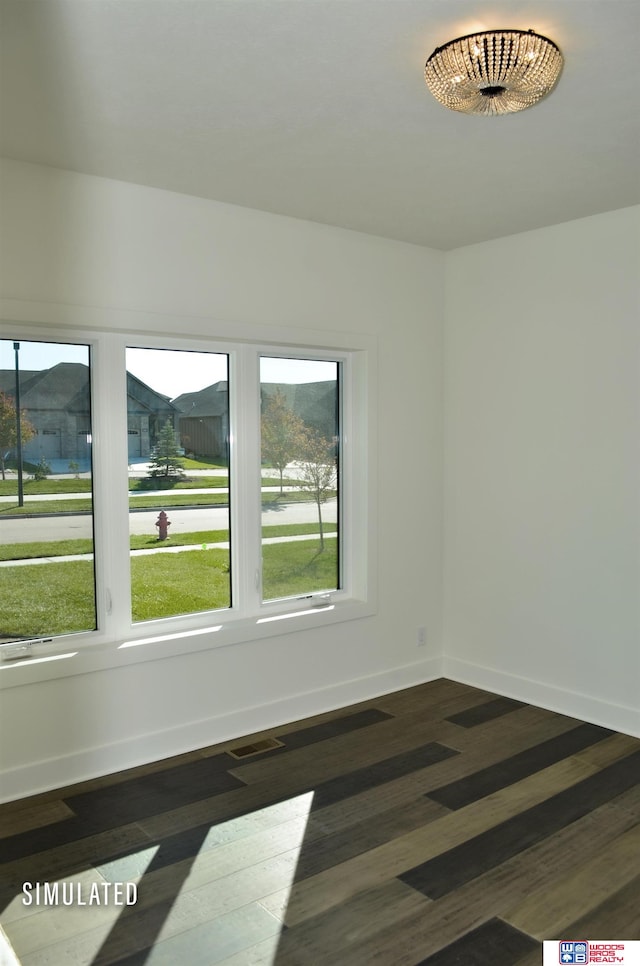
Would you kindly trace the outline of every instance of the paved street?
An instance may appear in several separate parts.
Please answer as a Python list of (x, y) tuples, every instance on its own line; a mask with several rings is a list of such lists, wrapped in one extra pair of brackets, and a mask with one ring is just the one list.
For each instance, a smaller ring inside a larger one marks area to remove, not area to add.
[[(0, 518), (0, 544), (33, 542), (42, 540), (51, 541), (62, 539), (87, 538), (92, 536), (91, 515), (65, 515), (16, 519), (10, 517)], [(195, 507), (190, 509), (171, 510), (167, 513), (171, 522), (170, 534), (203, 530), (224, 530), (228, 524), (228, 509), (220, 507), (204, 508)], [(262, 515), (263, 525), (270, 525), (317, 522), (317, 511), (315, 503), (292, 503), (265, 510)], [(130, 516), (131, 533), (156, 535), (157, 531), (155, 525), (159, 510), (134, 512)], [(323, 520), (328, 523), (337, 521), (337, 500), (330, 500), (323, 507)]]

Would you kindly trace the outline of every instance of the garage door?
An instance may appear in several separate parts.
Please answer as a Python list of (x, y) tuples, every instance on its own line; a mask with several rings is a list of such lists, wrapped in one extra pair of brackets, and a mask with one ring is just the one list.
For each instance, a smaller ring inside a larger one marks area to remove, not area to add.
[(42, 458), (46, 460), (59, 458), (61, 454), (61, 434), (60, 429), (46, 429), (44, 430), (38, 430), (35, 436), (31, 438), (23, 448), (23, 455), (25, 459), (32, 461), (37, 462)]
[(141, 456), (141, 439), (139, 431), (130, 429), (128, 432), (128, 454), (129, 458), (136, 458)]

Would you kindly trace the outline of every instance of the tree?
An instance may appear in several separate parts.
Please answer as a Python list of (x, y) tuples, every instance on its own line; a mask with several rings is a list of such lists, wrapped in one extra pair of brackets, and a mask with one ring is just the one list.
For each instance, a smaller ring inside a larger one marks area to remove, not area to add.
[(39, 481), (47, 479), (48, 475), (51, 474), (52, 470), (50, 465), (42, 455), (34, 470), (33, 479)]
[(183, 463), (177, 441), (175, 431), (170, 420), (167, 419), (159, 434), (157, 444), (152, 452), (150, 462), (151, 468), (149, 474), (150, 478), (160, 478), (167, 479), (184, 477)]
[(320, 544), (320, 552), (324, 552), (324, 540), (322, 510), (322, 504), (328, 500), (335, 492), (337, 480), (337, 469), (335, 453), (335, 443), (324, 436), (316, 430), (307, 428), (302, 432), (301, 447), (298, 468), (301, 488), (309, 491), (312, 495), (317, 507), (318, 513)]
[[(17, 446), (17, 425), (15, 404), (12, 397), (0, 391), (0, 467), (2, 480), (5, 480), (6, 461), (10, 452)], [(35, 431), (23, 410), (20, 416), (21, 439), (23, 444), (34, 437)]]
[(303, 422), (288, 405), (284, 393), (279, 388), (273, 395), (266, 398), (261, 419), (261, 450), (262, 460), (271, 464), (278, 470), (280, 477), (280, 493), (282, 496), (284, 471), (286, 467), (300, 452), (305, 430)]

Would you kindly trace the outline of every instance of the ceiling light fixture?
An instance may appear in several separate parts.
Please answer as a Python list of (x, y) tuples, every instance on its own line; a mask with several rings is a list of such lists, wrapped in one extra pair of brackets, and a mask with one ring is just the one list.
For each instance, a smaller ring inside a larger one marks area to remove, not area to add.
[(533, 106), (553, 88), (562, 69), (563, 57), (556, 44), (531, 30), (498, 30), (475, 33), (456, 39), (436, 49), (425, 64), (425, 80), (434, 97), (442, 104), (452, 110), (468, 114), (495, 115), (517, 112)]

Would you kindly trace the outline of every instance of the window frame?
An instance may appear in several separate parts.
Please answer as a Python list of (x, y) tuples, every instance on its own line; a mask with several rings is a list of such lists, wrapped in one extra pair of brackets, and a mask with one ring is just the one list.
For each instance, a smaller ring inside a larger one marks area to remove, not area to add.
[[(12, 323), (0, 321), (0, 337), (90, 345), (93, 433), (94, 517), (97, 630), (55, 637), (50, 643), (33, 643), (26, 659), (6, 660), (6, 645), (0, 648), (0, 673), (0, 687), (112, 666), (165, 658), (319, 627), (367, 616), (376, 611), (375, 451), (374, 384), (376, 349), (374, 340), (342, 332), (327, 332), (208, 323), (208, 333), (175, 337), (185, 322), (154, 317), (155, 326), (147, 330), (110, 326), (105, 328), (18, 321), (14, 310)], [(231, 577), (235, 600), (225, 609), (131, 623), (126, 380), (125, 352), (127, 346), (226, 353), (229, 357), (230, 464), (230, 530), (233, 534)], [(296, 597), (263, 601), (255, 572), (261, 572), (260, 429), (260, 355), (336, 361), (341, 364), (341, 421), (340, 570), (343, 586), (324, 600), (316, 593), (304, 600)]]

